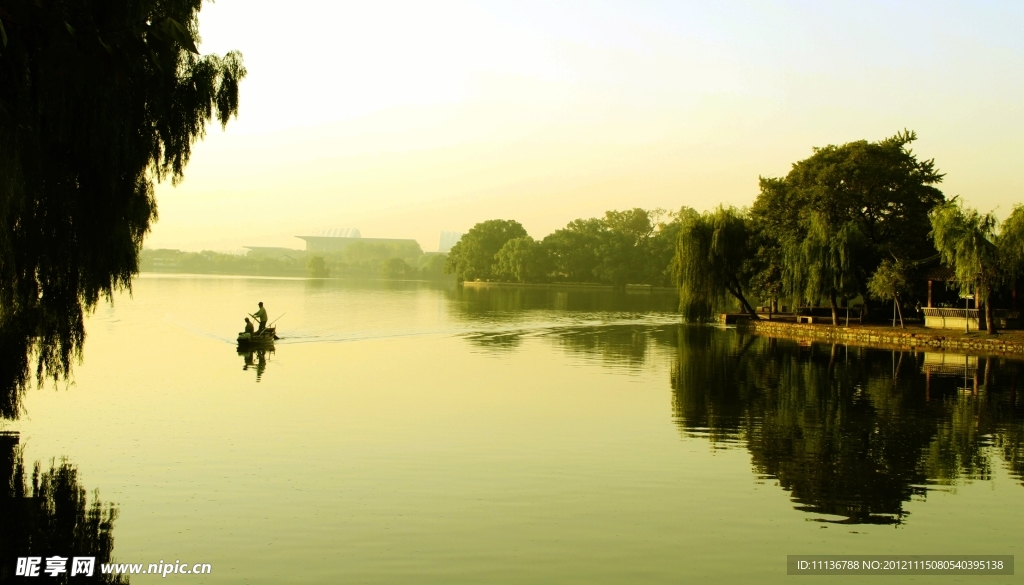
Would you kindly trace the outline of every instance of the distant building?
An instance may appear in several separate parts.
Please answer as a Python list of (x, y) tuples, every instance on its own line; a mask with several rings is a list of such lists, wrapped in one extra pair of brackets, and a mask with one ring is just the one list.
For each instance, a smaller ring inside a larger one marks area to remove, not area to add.
[(442, 253), (448, 253), (451, 249), (461, 238), (463, 234), (459, 232), (449, 231), (442, 231), (440, 234), (440, 238), (438, 251)]
[(311, 235), (295, 236), (305, 241), (307, 252), (338, 252), (343, 250), (353, 243), (359, 242), (367, 244), (395, 244), (401, 246), (413, 246), (418, 250), (420, 245), (413, 239), (371, 238), (362, 238), (358, 229), (348, 228), (337, 228), (318, 231)]
[(242, 247), (249, 250), (248, 256), (253, 257), (267, 257), (277, 259), (287, 259), (293, 261), (297, 261), (304, 258), (305, 252), (301, 250), (281, 247), (244, 246)]

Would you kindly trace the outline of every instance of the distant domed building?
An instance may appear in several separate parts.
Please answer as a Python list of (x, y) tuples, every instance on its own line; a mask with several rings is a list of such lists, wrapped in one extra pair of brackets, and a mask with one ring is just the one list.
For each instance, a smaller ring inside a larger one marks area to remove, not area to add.
[(369, 238), (362, 238), (359, 230), (354, 228), (330, 228), (316, 231), (309, 235), (301, 235), (296, 237), (305, 241), (307, 252), (337, 252), (343, 250), (354, 242), (362, 242), (368, 244), (391, 244), (412, 245), (419, 249), (419, 244), (413, 239)]
[(329, 228), (314, 232), (308, 236), (296, 236), (301, 238), (308, 237), (341, 238), (362, 238), (359, 230), (355, 228)]

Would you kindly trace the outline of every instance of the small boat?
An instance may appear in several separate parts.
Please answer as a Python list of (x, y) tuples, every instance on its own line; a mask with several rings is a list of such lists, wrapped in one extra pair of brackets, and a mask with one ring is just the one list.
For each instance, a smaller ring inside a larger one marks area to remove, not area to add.
[(276, 333), (276, 327), (268, 327), (258, 333), (252, 333), (240, 332), (237, 338), (237, 343), (241, 346), (263, 346), (272, 345), (275, 340), (279, 339)]

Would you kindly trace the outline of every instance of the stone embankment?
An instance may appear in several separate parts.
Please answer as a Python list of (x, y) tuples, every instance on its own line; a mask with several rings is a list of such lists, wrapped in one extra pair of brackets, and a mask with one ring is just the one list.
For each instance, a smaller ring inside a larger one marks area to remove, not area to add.
[(1024, 331), (1006, 331), (991, 336), (984, 332), (960, 332), (949, 330), (926, 329), (922, 327), (895, 328), (880, 326), (836, 326), (820, 324), (800, 324), (783, 321), (755, 320), (740, 320), (736, 327), (758, 335), (831, 343), (829, 342), (897, 349), (917, 349), (935, 351), (947, 350), (962, 353), (996, 354), (1024, 358)]
[(653, 291), (660, 292), (677, 292), (677, 288), (637, 284), (615, 285), (592, 283), (566, 283), (562, 282), (542, 283), (530, 283), (483, 281), (461, 281), (460, 286), (483, 288), (490, 287), (513, 288), (570, 288), (616, 290), (647, 292)]

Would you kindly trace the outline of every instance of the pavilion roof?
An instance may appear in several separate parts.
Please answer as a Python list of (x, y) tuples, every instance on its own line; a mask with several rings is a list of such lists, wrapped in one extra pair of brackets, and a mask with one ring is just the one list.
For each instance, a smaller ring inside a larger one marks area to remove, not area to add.
[(930, 281), (955, 281), (956, 279), (953, 269), (947, 266), (941, 265), (931, 270), (925, 278)]

